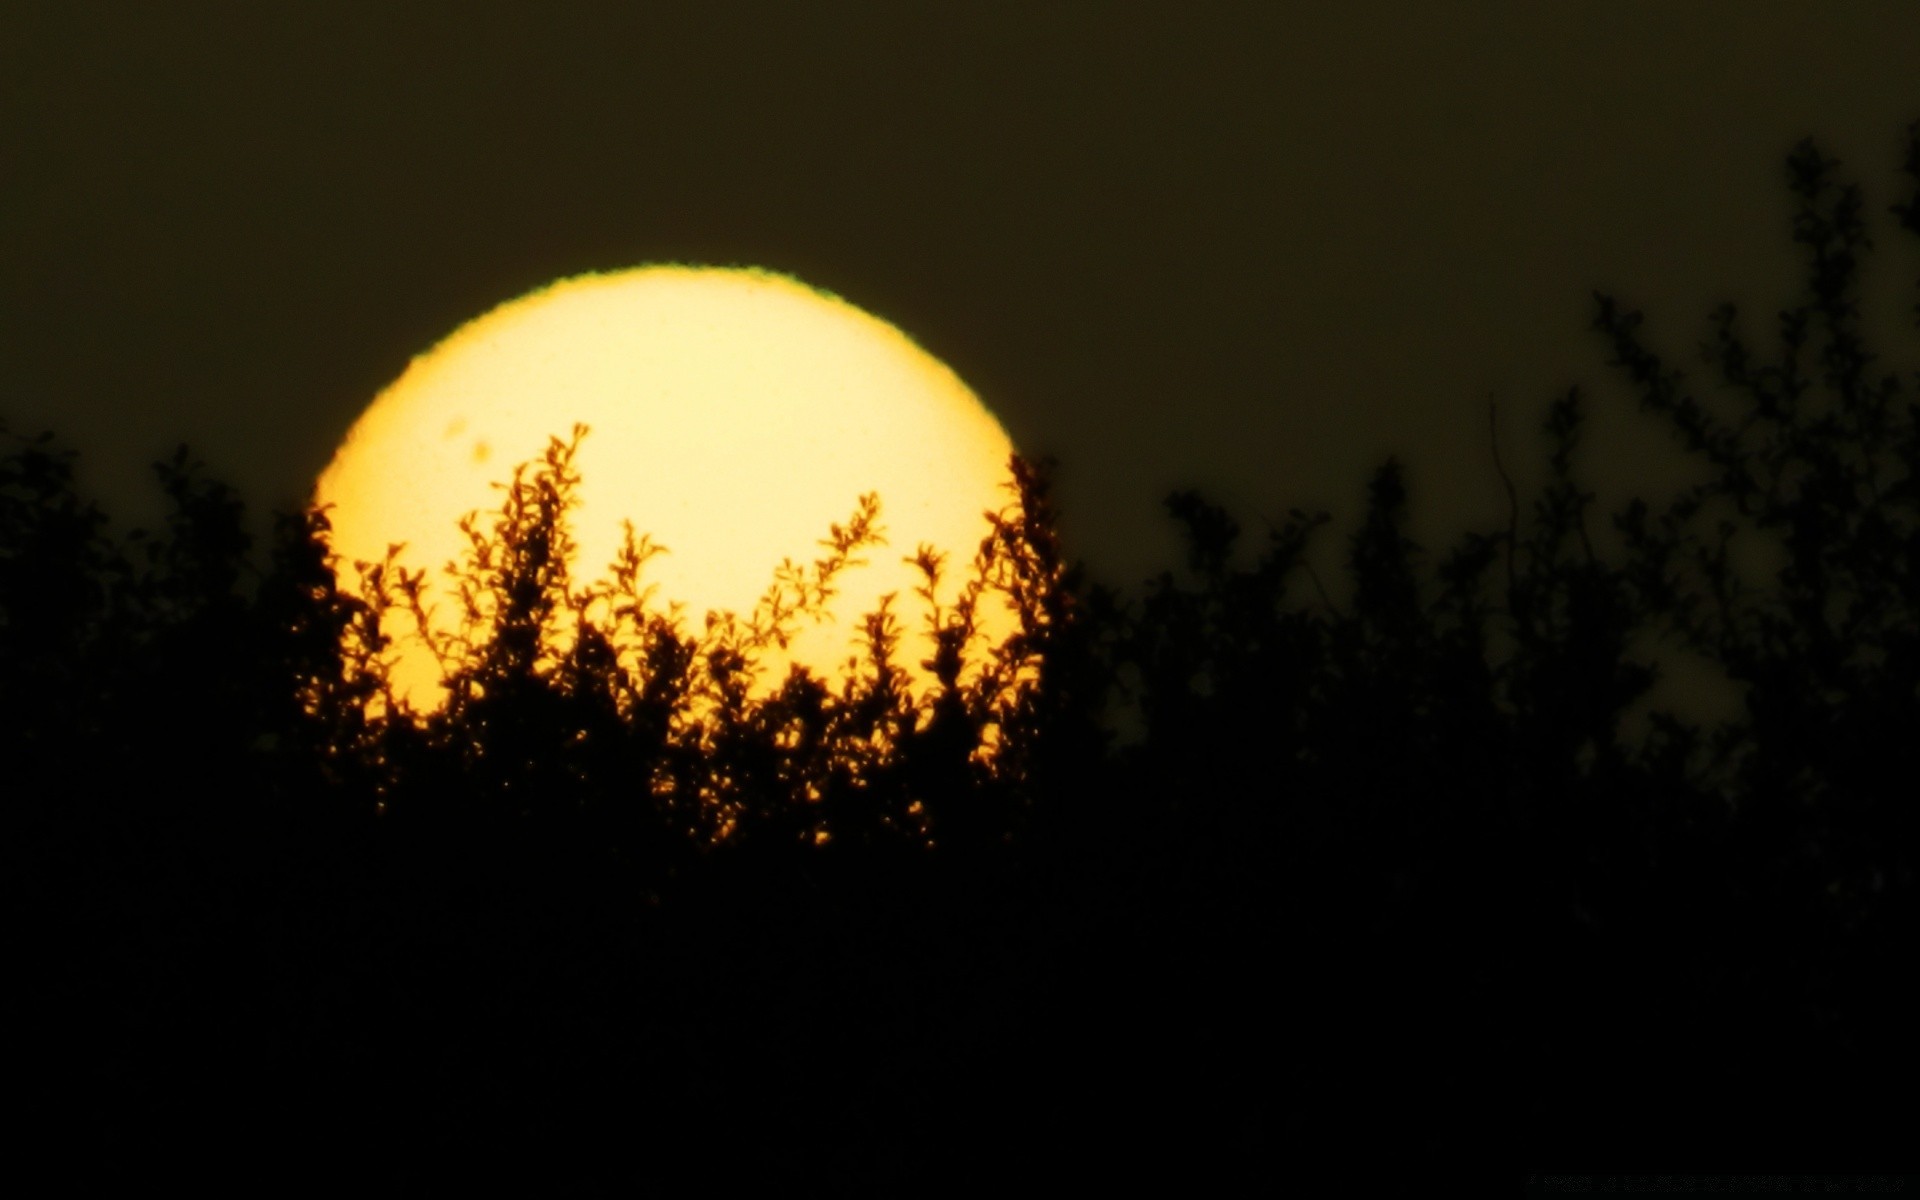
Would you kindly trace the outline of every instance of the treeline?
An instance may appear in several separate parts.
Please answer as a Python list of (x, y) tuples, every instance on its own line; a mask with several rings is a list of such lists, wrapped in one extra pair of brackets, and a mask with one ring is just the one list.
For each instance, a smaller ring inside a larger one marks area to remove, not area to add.
[[(1638, 314), (1600, 296), (1594, 322), (1627, 380), (1704, 469), (1698, 486), (1609, 514), (1620, 552), (1596, 550), (1594, 499), (1576, 467), (1584, 401), (1574, 392), (1549, 407), (1547, 482), (1498, 528), (1430, 556), (1407, 535), (1409, 496), (1393, 463), (1377, 472), (1347, 554), (1351, 599), (1329, 602), (1304, 562), (1324, 516), (1301, 513), (1248, 548), (1232, 515), (1191, 492), (1169, 498), (1187, 560), (1129, 596), (1089, 584), (1062, 556), (1043, 470), (1015, 461), (1009, 502), (969, 562), (918, 552), (927, 589), (865, 619), (862, 658), (840, 677), (762, 678), (759, 664), (880, 541), (885, 510), (866, 500), (810, 565), (781, 573), (755, 612), (697, 625), (648, 594), (642, 538), (599, 580), (574, 579), (567, 532), (578, 432), (517, 473), (498, 513), (469, 522), (457, 631), (432, 633), (419, 580), (390, 560), (339, 586), (319, 510), (288, 516), (256, 555), (238, 498), (181, 454), (159, 467), (173, 515), (160, 531), (116, 540), (50, 440), (14, 438), (0, 461), (0, 728), (30, 1066), (49, 1137), (78, 1139), (80, 1172), (134, 1170), (127, 1147), (226, 1169), (257, 1152), (282, 1170), (429, 1182), (484, 1170), (613, 1187), (696, 1175), (898, 1192), (968, 1178), (1257, 1180), (1295, 1166), (1603, 1165), (1879, 1166), (1902, 1132), (1882, 1094), (1912, 1062), (1915, 734), (1920, 728), (1920, 381), (1868, 352), (1856, 297), (1867, 236), (1862, 195), (1810, 144), (1788, 161), (1809, 282), (1761, 353), (1729, 306), (1704, 344), (1720, 390), (1703, 396), (1641, 339)], [(1741, 689), (1742, 715), (1717, 727), (1645, 707), (1661, 643), (1705, 656)], [(425, 631), (442, 666), (443, 699), (413, 704), (394, 685), (395, 639)], [(924, 676), (899, 660), (906, 621), (933, 634)], [(984, 603), (1010, 606), (1016, 630), (994, 643), (974, 619)], [(1777, 564), (1762, 578), (1739, 567), (1756, 545)], [(1920, 194), (1893, 211), (1920, 234)], [(218, 1151), (188, 1128), (228, 1129)], [(1920, 184), (1920, 125), (1906, 167)]]

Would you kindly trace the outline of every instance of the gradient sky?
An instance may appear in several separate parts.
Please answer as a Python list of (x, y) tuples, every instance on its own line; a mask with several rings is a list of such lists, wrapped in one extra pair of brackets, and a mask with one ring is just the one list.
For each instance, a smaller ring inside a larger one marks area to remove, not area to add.
[[(1888, 3), (903, 4), (747, 4), (101, 3), (9, 1), (0, 13), (0, 411), (15, 427), (51, 427), (82, 450), (91, 483), (117, 512), (141, 515), (145, 465), (183, 438), (260, 505), (297, 502), (361, 407), (409, 361), (466, 319), (556, 277), (656, 260), (753, 263), (797, 274), (899, 324), (972, 383), (1028, 452), (1057, 454), (1074, 548), (1117, 582), (1167, 562), (1173, 545), (1157, 501), (1171, 486), (1202, 484), (1253, 524), (1307, 501), (1352, 515), (1368, 469), (1391, 451), (1407, 457), (1423, 530), (1431, 536), (1501, 512), (1484, 430), (1488, 396), (1503, 401), (1509, 462), (1523, 463), (1543, 403), (1575, 381), (1617, 398), (1588, 323), (1596, 285), (1647, 307), (1657, 341), (1685, 353), (1721, 298), (1771, 313), (1795, 280), (1781, 161), (1796, 139), (1814, 133), (1866, 184), (1883, 232), (1905, 124), (1920, 114), (1920, 4)], [(1591, 469), (1628, 482), (1652, 455), (1627, 410), (1597, 432)], [(1873, 282), (1909, 348), (1913, 246), (1888, 236)]]

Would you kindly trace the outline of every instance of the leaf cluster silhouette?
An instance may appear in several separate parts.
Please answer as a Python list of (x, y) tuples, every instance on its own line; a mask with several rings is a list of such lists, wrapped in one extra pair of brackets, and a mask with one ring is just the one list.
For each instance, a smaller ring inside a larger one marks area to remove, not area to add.
[[(1264, 1177), (1274, 1156), (1418, 1167), (1627, 1146), (1636, 1155), (1871, 1154), (1901, 1135), (1871, 1082), (1913, 1062), (1914, 743), (1920, 720), (1920, 377), (1869, 352), (1857, 295), (1869, 238), (1864, 198), (1810, 142), (1787, 162), (1807, 283), (1761, 352), (1730, 305), (1713, 314), (1701, 352), (1717, 386), (1705, 394), (1642, 338), (1640, 314), (1598, 295), (1593, 324), (1628, 385), (1702, 467), (1700, 482), (1600, 517), (1577, 465), (1588, 401), (1573, 390), (1546, 409), (1547, 480), (1526, 502), (1500, 463), (1510, 520), (1431, 556), (1409, 536), (1411, 498), (1397, 462), (1375, 473), (1346, 553), (1351, 598), (1334, 604), (1308, 562), (1327, 515), (1297, 511), (1251, 548), (1235, 516), (1190, 490), (1167, 498), (1187, 556), (1133, 594), (1090, 584), (1062, 553), (1045, 468), (1014, 460), (1008, 501), (958, 577), (942, 547), (913, 548), (923, 586), (863, 618), (858, 655), (835, 675), (765, 665), (885, 540), (882, 498), (864, 497), (808, 564), (783, 563), (751, 613), (689, 616), (647, 584), (654, 544), (632, 531), (603, 576), (581, 581), (569, 533), (580, 427), (514, 474), (495, 513), (468, 517), (446, 623), (396, 552), (340, 586), (323, 510), (287, 515), (255, 557), (239, 499), (181, 452), (158, 466), (172, 516), (159, 532), (116, 539), (52, 441), (11, 436), (0, 462), (0, 667), (12, 858), (34, 1027), (54, 1031), (35, 1085), (146, 1153), (178, 1152), (180, 1082), (259, 1146), (318, 1156), (346, 1175), (398, 1162), (420, 1180), (513, 1169), (604, 1186), (701, 1175), (891, 1191), (1016, 1170), (1230, 1182)], [(1705, 657), (1740, 691), (1740, 715), (1715, 725), (1652, 703), (1666, 646)], [(422, 639), (444, 685), (429, 704), (396, 684), (398, 647)], [(1897, 220), (1920, 235), (1920, 124)], [(911, 628), (934, 648), (924, 664), (900, 661)], [(984, 634), (987, 604), (1014, 615), (998, 642)]]

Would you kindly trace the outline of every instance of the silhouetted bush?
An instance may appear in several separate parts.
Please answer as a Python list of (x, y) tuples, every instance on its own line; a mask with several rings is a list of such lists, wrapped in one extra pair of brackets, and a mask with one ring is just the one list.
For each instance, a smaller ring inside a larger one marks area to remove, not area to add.
[[(863, 619), (861, 654), (843, 675), (761, 679), (762, 662), (884, 538), (880, 498), (865, 497), (809, 565), (783, 565), (754, 611), (690, 623), (650, 594), (647, 539), (632, 534), (604, 577), (581, 581), (570, 558), (578, 429), (513, 475), (496, 513), (469, 517), (452, 629), (428, 622), (422, 580), (388, 557), (340, 588), (321, 510), (284, 517), (256, 560), (236, 497), (180, 453), (158, 467), (171, 514), (161, 530), (116, 541), (51, 442), (10, 437), (0, 458), (0, 717), (28, 1028), (49, 1031), (27, 1085), (145, 1154), (181, 1147), (180, 1079), (206, 1098), (191, 1114), (351, 1174), (392, 1159), (423, 1181), (511, 1168), (609, 1186), (691, 1175), (901, 1192), (1015, 1170), (1244, 1183), (1282, 1158), (1406, 1165), (1588, 1152), (1611, 1127), (1628, 1156), (1725, 1155), (1776, 1165), (1797, 1138), (1821, 1161), (1894, 1145), (1895, 1118), (1851, 1092), (1886, 1064), (1911, 1064), (1915, 729), (1920, 707), (1916, 376), (1882, 368), (1865, 347), (1855, 294), (1867, 234), (1860, 194), (1810, 145), (1788, 163), (1809, 280), (1762, 359), (1729, 306), (1714, 316), (1705, 356), (1739, 410), (1700, 397), (1639, 338), (1639, 316), (1601, 296), (1594, 322), (1644, 403), (1709, 471), (1677, 498), (1635, 500), (1612, 517), (1622, 550), (1599, 553), (1577, 464), (1585, 402), (1572, 391), (1546, 409), (1547, 482), (1526, 503), (1508, 478), (1509, 520), (1432, 556), (1408, 536), (1410, 498), (1397, 463), (1375, 473), (1347, 557), (1352, 599), (1332, 604), (1305, 555), (1325, 516), (1298, 511), (1246, 556), (1236, 518), (1191, 491), (1167, 499), (1188, 555), (1132, 596), (1088, 584), (1061, 550), (1044, 469), (1014, 460), (1010, 496), (946, 605), (943, 549), (914, 548), (924, 587)], [(1710, 658), (1742, 689), (1743, 715), (1716, 728), (1648, 706), (1662, 638)], [(396, 639), (416, 635), (438, 656), (444, 699), (415, 705), (395, 683)], [(898, 660), (909, 622), (933, 636), (921, 683)], [(981, 606), (1005, 601), (1016, 621), (997, 645), (982, 634)], [(1919, 234), (1920, 197), (1894, 211)], [(1920, 184), (1920, 125), (1906, 167)]]

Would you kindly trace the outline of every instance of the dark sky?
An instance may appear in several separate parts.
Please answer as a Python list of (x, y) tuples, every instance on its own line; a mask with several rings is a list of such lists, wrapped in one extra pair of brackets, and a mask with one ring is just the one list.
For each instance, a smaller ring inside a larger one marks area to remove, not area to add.
[[(1503, 400), (1510, 460), (1524, 460), (1540, 406), (1564, 385), (1609, 378), (1588, 324), (1595, 285), (1641, 302), (1665, 344), (1685, 351), (1720, 298), (1772, 312), (1795, 278), (1780, 160), (1799, 136), (1817, 133), (1868, 185), (1883, 230), (1904, 124), (1920, 114), (1920, 4), (1892, 3), (1111, 4), (715, 4), (102, 3), (13, 0), (0, 8), (0, 410), (15, 426), (50, 426), (82, 450), (96, 487), (117, 511), (138, 513), (125, 481), (182, 438), (260, 504), (295, 502), (364, 403), (415, 355), (471, 316), (558, 276), (658, 260), (752, 263), (795, 273), (901, 325), (975, 386), (1027, 451), (1058, 455), (1074, 545), (1110, 578), (1134, 579), (1170, 554), (1157, 500), (1175, 484), (1204, 484), (1253, 522), (1309, 500), (1351, 515), (1367, 469), (1390, 451), (1406, 455), (1428, 532), (1498, 513), (1484, 429), (1489, 394)], [(1911, 247), (1887, 236), (1875, 283), (1904, 305), (1915, 270)], [(1596, 472), (1642, 460), (1635, 442), (1601, 429)]]

